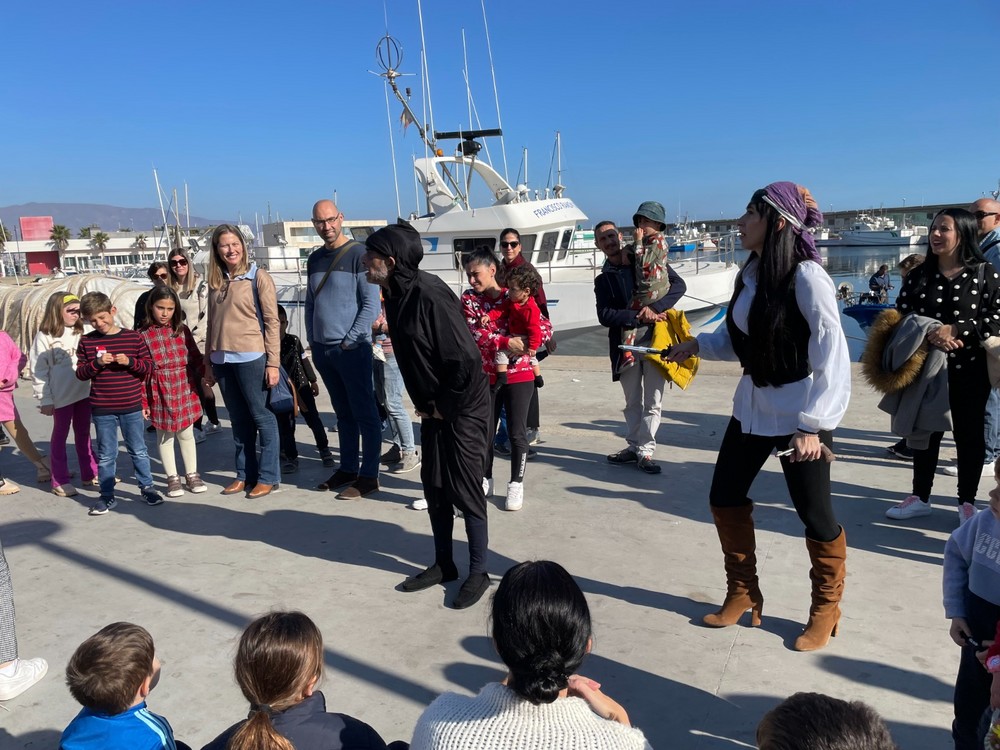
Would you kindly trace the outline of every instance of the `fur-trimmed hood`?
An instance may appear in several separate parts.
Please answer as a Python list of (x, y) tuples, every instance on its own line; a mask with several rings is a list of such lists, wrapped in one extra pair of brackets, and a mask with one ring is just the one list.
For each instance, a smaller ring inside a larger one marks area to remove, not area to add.
[(885, 394), (897, 392), (912, 384), (919, 374), (928, 356), (929, 346), (923, 336), (912, 338), (912, 344), (899, 350), (898, 346), (891, 352), (887, 351), (897, 327), (905, 317), (897, 309), (887, 309), (878, 316), (869, 330), (867, 343), (861, 359), (863, 377), (878, 392)]

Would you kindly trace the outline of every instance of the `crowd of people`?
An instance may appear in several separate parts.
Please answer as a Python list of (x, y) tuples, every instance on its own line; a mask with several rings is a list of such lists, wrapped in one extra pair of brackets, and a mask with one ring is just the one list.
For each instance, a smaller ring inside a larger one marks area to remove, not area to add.
[[(469, 285), (459, 300), (438, 277), (418, 270), (423, 254), (419, 234), (402, 220), (358, 242), (342, 233), (343, 215), (331, 200), (313, 206), (313, 223), (324, 243), (308, 259), (304, 345), (291, 333), (271, 275), (253, 262), (238, 227), (222, 224), (213, 232), (206, 279), (201, 279), (181, 249), (149, 268), (154, 286), (138, 301), (134, 330), (119, 327), (116, 307), (103, 293), (53, 293), (29, 355), (37, 400), (53, 424), (50, 464), (33, 445), (13, 406), (13, 384), (28, 358), (0, 333), (0, 421), (57, 496), (76, 495), (65, 446), (72, 427), (81, 481), (100, 488), (90, 515), (105, 515), (117, 506), (119, 431), (146, 505), (209, 489), (198, 473), (196, 445), (221, 427), (212, 387), (219, 385), (233, 431), (235, 478), (220, 493), (262, 499), (299, 468), (295, 426), (300, 410), (312, 432), (322, 465), (335, 470), (318, 488), (355, 500), (378, 493), (381, 464), (400, 474), (419, 468), (423, 495), (412, 507), (428, 511), (434, 561), (398, 586), (404, 592), (419, 592), (461, 577), (452, 551), (455, 521), (461, 519), (469, 544), (469, 570), (450, 606), (459, 610), (475, 605), (488, 590), (489, 518), (499, 424), (509, 435), (510, 471), (502, 508), (514, 512), (525, 507), (530, 446), (539, 426), (538, 391), (544, 384), (541, 360), (556, 349), (542, 279), (524, 255), (514, 227), (461, 258)], [(660, 355), (643, 356), (660, 327), (670, 321), (687, 288), (668, 262), (664, 206), (647, 200), (636, 210), (634, 241), (627, 246), (613, 221), (595, 225), (595, 243), (607, 259), (594, 283), (598, 320), (608, 329), (611, 377), (623, 387), (626, 446), (606, 457), (611, 465), (659, 474), (654, 456), (664, 388), (663, 365), (701, 359), (738, 361), (743, 367), (707, 497), (722, 551), (727, 593), (719, 609), (703, 617), (706, 627), (735, 626), (749, 609), (751, 626), (761, 625), (764, 601), (758, 576), (751, 485), (770, 456), (778, 456), (792, 505), (802, 522), (812, 588), (808, 620), (793, 647), (800, 652), (821, 649), (837, 634), (846, 575), (847, 539), (830, 500), (833, 435), (851, 399), (850, 361), (832, 284), (809, 232), (823, 221), (817, 202), (804, 186), (778, 181), (754, 192), (737, 224), (748, 259), (739, 273), (724, 323), (713, 332), (676, 338)], [(1000, 334), (1000, 204), (979, 200), (970, 210), (947, 208), (934, 217), (924, 262), (907, 262), (894, 317), (886, 316), (878, 347), (931, 351), (907, 378), (895, 378), (882, 408), (893, 413), (893, 429), (904, 439), (889, 450), (913, 461), (913, 493), (885, 515), (896, 521), (926, 515), (943, 432), (956, 436), (959, 528), (948, 543), (945, 606), (963, 655), (956, 691), (955, 747), (981, 746), (983, 710), (1000, 702), (1000, 645), (998, 580), (982, 536), (1000, 537), (1000, 472), (989, 513), (975, 514), (977, 483), (1000, 451), (1000, 365), (989, 341)], [(573, 578), (555, 562), (520, 563), (506, 573), (493, 598), (492, 639), (509, 675), (471, 698), (446, 693), (427, 708), (414, 730), (411, 747), (548, 747), (586, 736), (590, 747), (649, 747), (622, 707), (576, 671), (591, 646), (589, 609)], [(314, 623), (301, 613), (273, 613), (251, 623), (241, 638), (236, 677), (251, 707), (249, 718), (225, 730), (208, 748), (311, 747), (336, 734), (344, 747), (386, 747), (374, 729), (352, 717), (328, 713), (320, 691), (322, 639)], [(112, 724), (169, 735), (169, 724), (144, 707), (158, 672), (150, 635), (139, 626), (117, 622), (83, 643), (66, 671), (72, 692), (85, 708), (64, 734), (64, 747), (92, 747), (94, 733), (112, 731), (105, 718), (134, 712), (136, 720)], [(785, 722), (816, 711), (816, 731), (830, 733), (834, 723), (873, 733), (870, 747), (893, 747), (877, 716), (865, 707), (800, 694), (766, 716), (757, 733), (761, 748), (791, 747)], [(13, 658), (0, 663), (0, 697), (10, 671), (25, 689), (45, 674), (44, 660), (18, 660), (13, 635)], [(316, 402), (322, 380), (337, 416), (339, 455), (335, 460)], [(155, 433), (166, 481), (157, 487), (143, 438), (147, 420)], [(882, 301), (891, 286), (884, 266), (869, 282)], [(419, 447), (403, 401), (405, 392), (421, 420)], [(0, 600), (11, 595), (6, 567), (0, 570)], [(92, 673), (110, 666), (128, 680)], [(382, 431), (387, 425), (392, 447), (382, 454)], [(0, 495), (18, 491), (15, 484), (0, 480)]]

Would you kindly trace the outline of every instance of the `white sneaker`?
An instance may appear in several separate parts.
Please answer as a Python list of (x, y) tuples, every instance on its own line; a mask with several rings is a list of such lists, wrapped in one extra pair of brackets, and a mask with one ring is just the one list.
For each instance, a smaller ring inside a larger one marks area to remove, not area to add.
[(485, 497), (492, 497), (494, 493), (494, 482), (493, 478), (484, 478), (482, 481), (483, 492)]
[[(944, 467), (942, 471), (945, 475), (958, 477), (958, 467), (957, 462), (953, 464), (950, 464)], [(994, 472), (994, 463), (984, 463), (982, 469), (981, 476), (993, 476)]]
[(508, 482), (507, 487), (507, 491), (505, 505), (505, 510), (510, 511), (517, 511), (521, 509), (523, 505), (523, 482)]
[(13, 675), (5, 675), (0, 672), (0, 701), (9, 700), (21, 694), (44, 677), (48, 668), (47, 662), (41, 658), (32, 659), (17, 659)]
[(421, 511), (423, 510), (427, 510), (428, 506), (427, 500), (424, 498), (418, 498), (413, 501), (409, 506), (410, 509)]
[(529, 445), (538, 445), (541, 441), (538, 429), (527, 429), (526, 434), (527, 439)]
[(889, 509), (885, 513), (886, 517), (893, 520), (905, 520), (918, 517), (930, 515), (931, 511), (931, 507), (929, 503), (922, 502), (918, 496), (912, 495), (906, 498), (899, 504)]
[(971, 519), (977, 513), (977, 509), (973, 503), (965, 502), (958, 505), (959, 525), (961, 526)]

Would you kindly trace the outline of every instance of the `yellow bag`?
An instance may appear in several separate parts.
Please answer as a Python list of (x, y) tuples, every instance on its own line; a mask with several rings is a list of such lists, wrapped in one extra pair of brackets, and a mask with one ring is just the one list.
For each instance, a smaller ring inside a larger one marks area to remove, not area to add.
[[(683, 311), (671, 309), (667, 311), (668, 318), (664, 321), (659, 321), (654, 324), (651, 347), (660, 350), (665, 349), (675, 344), (692, 340), (691, 328)], [(668, 383), (675, 383), (682, 389), (686, 389), (696, 374), (699, 366), (700, 358), (693, 356), (682, 362), (671, 362), (663, 360), (658, 354), (645, 354), (645, 359), (656, 367)]]

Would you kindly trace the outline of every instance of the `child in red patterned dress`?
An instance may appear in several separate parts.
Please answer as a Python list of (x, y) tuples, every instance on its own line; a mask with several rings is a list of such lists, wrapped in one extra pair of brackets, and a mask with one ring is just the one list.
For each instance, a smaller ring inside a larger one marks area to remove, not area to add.
[[(541, 312), (534, 298), (541, 284), (539, 274), (531, 266), (524, 265), (511, 268), (507, 275), (508, 292), (501, 307), (497, 309), (499, 316), (498, 324), (500, 328), (506, 330), (511, 337), (517, 336), (524, 337), (527, 342), (525, 353), (531, 363), (536, 387), (542, 387), (544, 383), (537, 358), (536, 353), (542, 342)], [(506, 377), (510, 356), (506, 350), (498, 350), (495, 361), (498, 384), (506, 384)]]
[[(182, 311), (176, 293), (168, 287), (156, 287), (151, 292), (146, 304), (147, 317), (140, 334), (146, 342), (154, 363), (154, 369), (147, 380), (143, 393), (143, 414), (151, 421), (157, 432), (161, 461), (167, 477), (166, 497), (181, 497), (185, 489), (192, 493), (203, 493), (208, 489), (198, 474), (196, 448), (193, 425), (203, 415), (197, 388), (203, 372), (203, 358), (191, 332), (182, 322)], [(175, 439), (179, 446), (186, 473), (183, 485), (178, 474), (174, 450)]]

